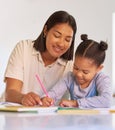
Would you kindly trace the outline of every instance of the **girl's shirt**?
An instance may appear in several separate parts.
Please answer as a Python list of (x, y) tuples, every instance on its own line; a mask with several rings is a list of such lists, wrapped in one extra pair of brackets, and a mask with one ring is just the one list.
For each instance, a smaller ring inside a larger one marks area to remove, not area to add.
[[(102, 72), (99, 73), (95, 75), (94, 79), (91, 82), (87, 88), (81, 88), (75, 79), (73, 74), (71, 73), (73, 72), (69, 72), (66, 76), (59, 81), (49, 92), (49, 96), (55, 100), (55, 102), (59, 102), (59, 101), (65, 92), (66, 91), (68, 90), (69, 91), (71, 96), (73, 99), (73, 100), (77, 100), (80, 109), (81, 108), (93, 108), (110, 107), (112, 98), (112, 90), (111, 85), (110, 78)], [(73, 86), (72, 90), (71, 91), (71, 86)]]
[(7, 67), (5, 73), (5, 77), (9, 77), (12, 78), (17, 79), (23, 82), (22, 93), (27, 93), (31, 91), (36, 93), (40, 95), (40, 97), (43, 93), (39, 84), (37, 80), (36, 79), (35, 75), (38, 74), (40, 78), (47, 90), (47, 91), (52, 88), (60, 78), (67, 73), (67, 72), (72, 70), (73, 61), (68, 61), (61, 59), (63, 58), (58, 58), (56, 62), (54, 63), (45, 67), (45, 66), (40, 53), (33, 48), (33, 44), (35, 44), (30, 40), (23, 40), (18, 43), (12, 52), (9, 59)]

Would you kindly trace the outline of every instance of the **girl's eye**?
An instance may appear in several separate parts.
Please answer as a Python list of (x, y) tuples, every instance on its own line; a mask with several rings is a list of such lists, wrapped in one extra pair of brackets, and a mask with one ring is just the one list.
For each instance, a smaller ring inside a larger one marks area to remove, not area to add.
[(88, 74), (88, 72), (87, 71), (83, 71), (84, 74)]
[(75, 71), (76, 70), (80, 70), (78, 68), (74, 66)]

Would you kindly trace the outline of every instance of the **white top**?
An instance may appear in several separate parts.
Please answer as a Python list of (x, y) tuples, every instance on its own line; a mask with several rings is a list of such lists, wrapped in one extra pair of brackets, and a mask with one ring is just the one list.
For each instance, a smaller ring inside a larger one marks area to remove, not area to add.
[(54, 63), (45, 67), (44, 63), (40, 54), (40, 53), (33, 48), (33, 44), (32, 40), (23, 40), (18, 43), (12, 52), (10, 57), (8, 63), (5, 74), (5, 77), (8, 77), (20, 80), (23, 82), (22, 92), (25, 93), (32, 91), (40, 95), (44, 94), (43, 93), (35, 76), (37, 73), (47, 90), (51, 89), (58, 80), (66, 73), (71, 70), (72, 70), (72, 66), (73, 62), (71, 61), (67, 61), (60, 58)]

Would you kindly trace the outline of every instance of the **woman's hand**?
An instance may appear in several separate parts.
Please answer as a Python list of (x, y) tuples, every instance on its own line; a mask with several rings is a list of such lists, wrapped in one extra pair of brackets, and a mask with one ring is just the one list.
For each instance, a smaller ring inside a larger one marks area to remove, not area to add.
[(45, 97), (41, 98), (41, 99), (43, 106), (47, 106), (47, 107), (51, 106), (54, 102), (52, 98), (46, 97)]
[(58, 104), (62, 107), (78, 107), (78, 104), (76, 100), (60, 100), (62, 101)]
[(42, 102), (39, 96), (40, 95), (35, 94), (37, 93), (32, 92), (26, 93), (28, 94), (24, 94), (20, 91), (22, 91), (23, 82), (19, 80), (11, 78), (6, 78), (6, 89), (5, 94), (6, 92), (5, 96), (5, 100), (8, 102), (13, 102), (21, 104), (27, 106), (42, 105)]
[(23, 95), (22, 97), (21, 104), (27, 106), (33, 106), (38, 105), (42, 105), (42, 102), (39, 96), (33, 92), (29, 92), (29, 93)]

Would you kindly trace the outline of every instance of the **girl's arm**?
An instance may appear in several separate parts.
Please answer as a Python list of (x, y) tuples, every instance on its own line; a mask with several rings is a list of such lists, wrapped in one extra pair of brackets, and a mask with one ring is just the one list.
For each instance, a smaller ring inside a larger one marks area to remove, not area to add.
[(49, 97), (53, 98), (53, 99), (56, 104), (58, 100), (59, 101), (68, 89), (69, 84), (70, 86), (71, 79), (71, 75), (70, 77), (71, 73), (70, 71), (68, 74), (67, 72), (67, 76), (66, 74), (62, 79), (58, 81), (54, 87), (48, 92)]
[(98, 95), (97, 96), (82, 98), (77, 100), (79, 107), (84, 108), (104, 108), (109, 107), (111, 106), (112, 94), (112, 89), (110, 79), (109, 77), (102, 73), (100, 73), (96, 79), (96, 83), (97, 91)]
[(58, 104), (62, 107), (78, 107), (78, 104), (76, 100), (60, 100), (62, 101)]

